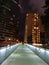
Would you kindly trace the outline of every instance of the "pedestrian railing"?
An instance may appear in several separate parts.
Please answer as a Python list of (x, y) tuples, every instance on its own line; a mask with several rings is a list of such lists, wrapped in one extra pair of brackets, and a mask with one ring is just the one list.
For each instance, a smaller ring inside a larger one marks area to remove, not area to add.
[(25, 44), (33, 51), (41, 58), (49, 65), (49, 49), (39, 48), (31, 45)]
[(18, 46), (18, 44), (10, 46), (9, 45), (6, 47), (1, 47), (0, 50), (0, 65), (1, 65), (2, 62), (14, 51)]

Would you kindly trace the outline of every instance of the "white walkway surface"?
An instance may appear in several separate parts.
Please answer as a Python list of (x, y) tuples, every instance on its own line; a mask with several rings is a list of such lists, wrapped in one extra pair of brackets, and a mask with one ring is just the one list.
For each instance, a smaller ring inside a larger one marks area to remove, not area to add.
[(5, 60), (1, 65), (49, 65), (46, 63), (39, 57), (33, 52), (28, 48), (26, 47), (28, 46), (22, 45), (20, 44), (18, 48)]

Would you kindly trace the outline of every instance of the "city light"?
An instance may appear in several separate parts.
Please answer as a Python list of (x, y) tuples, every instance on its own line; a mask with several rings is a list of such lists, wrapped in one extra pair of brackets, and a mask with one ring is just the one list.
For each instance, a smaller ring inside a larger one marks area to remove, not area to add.
[(11, 38), (8, 39), (11, 40)]
[(17, 1), (13, 0), (12, 0), (16, 5), (17, 3)]
[(43, 46), (43, 44), (33, 43), (32, 45), (37, 46), (40, 47), (38, 46)]
[(4, 5), (1, 6), (10, 11), (12, 10), (8, 7)]
[(10, 20), (13, 20), (13, 18), (10, 18)]
[(27, 12), (26, 16), (30, 15), (28, 14)]
[(15, 17), (15, 15), (12, 16)]
[(35, 16), (38, 14), (34, 13), (34, 17)]
[(34, 21), (37, 21), (35, 18)]

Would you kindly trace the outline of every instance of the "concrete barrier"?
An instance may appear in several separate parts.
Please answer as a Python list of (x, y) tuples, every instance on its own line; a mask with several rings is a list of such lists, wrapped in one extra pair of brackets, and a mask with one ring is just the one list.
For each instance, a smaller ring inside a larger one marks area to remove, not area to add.
[(41, 58), (49, 65), (49, 48), (48, 50), (43, 48), (40, 48), (30, 45), (27, 44), (28, 47), (33, 51)]
[(2, 62), (14, 51), (18, 46), (18, 44), (14, 45), (5, 47), (1, 47), (0, 50), (0, 65), (1, 65)]

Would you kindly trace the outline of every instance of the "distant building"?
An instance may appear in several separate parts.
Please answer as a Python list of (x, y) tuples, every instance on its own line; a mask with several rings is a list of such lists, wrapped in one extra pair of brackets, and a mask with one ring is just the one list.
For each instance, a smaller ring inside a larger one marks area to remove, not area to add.
[[(44, 39), (42, 38), (41, 37), (41, 33), (45, 32), (44, 31), (44, 28), (41, 21), (40, 17), (41, 15), (37, 13), (27, 13), (26, 15), (26, 19), (27, 31), (27, 39), (29, 42), (36, 43), (42, 43), (40, 42)], [(28, 38), (29, 37), (31, 36), (32, 37), (32, 41), (29, 41)]]

